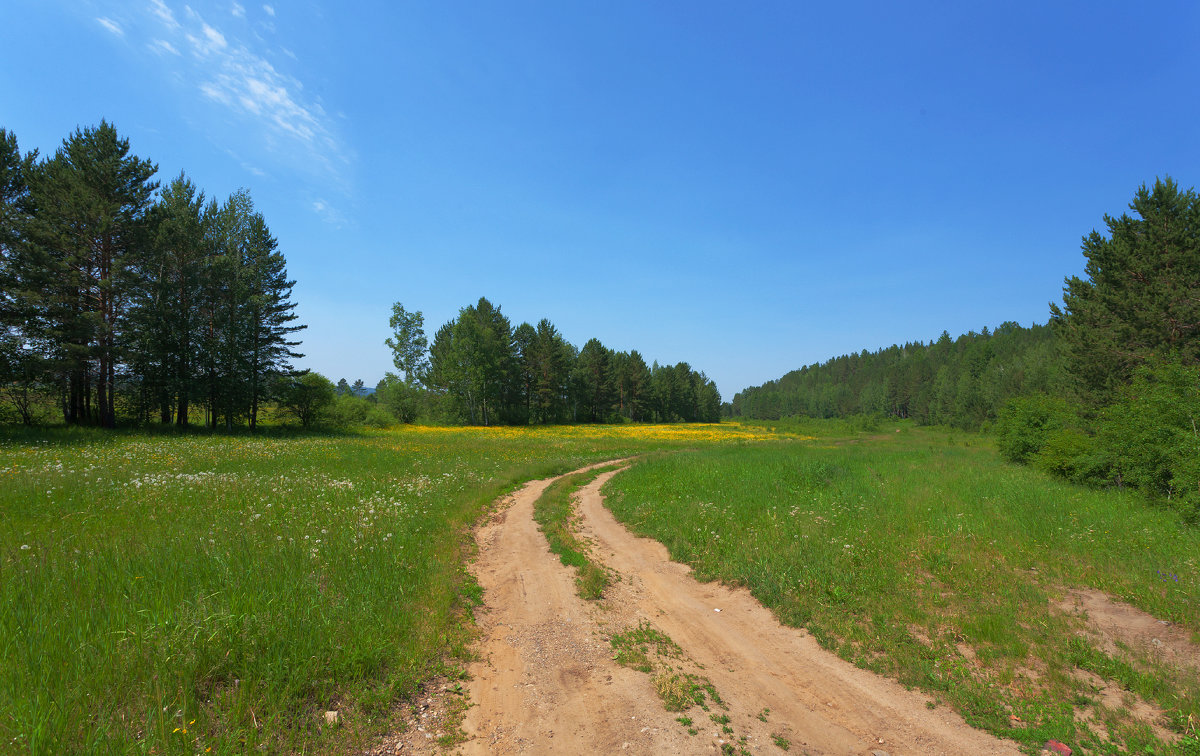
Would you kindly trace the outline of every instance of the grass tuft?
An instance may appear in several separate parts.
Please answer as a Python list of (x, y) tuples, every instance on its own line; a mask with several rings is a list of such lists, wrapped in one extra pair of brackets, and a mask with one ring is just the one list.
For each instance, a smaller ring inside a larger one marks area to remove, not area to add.
[(576, 588), (581, 597), (588, 600), (600, 600), (610, 582), (610, 573), (605, 567), (591, 560), (588, 555), (589, 545), (574, 533), (575, 514), (573, 503), (576, 492), (604, 472), (620, 468), (617, 466), (608, 466), (561, 478), (547, 487), (534, 506), (534, 519), (547, 539), (552, 552), (558, 555), (562, 564), (576, 568)]

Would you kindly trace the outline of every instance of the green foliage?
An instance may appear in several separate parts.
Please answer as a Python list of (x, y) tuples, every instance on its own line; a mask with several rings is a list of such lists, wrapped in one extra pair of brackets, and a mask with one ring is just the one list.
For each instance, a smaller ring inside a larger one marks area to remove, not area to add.
[(511, 324), (498, 308), (483, 297), (476, 305), (462, 308), (457, 318), (443, 325), (437, 332), (430, 350), (430, 371), (427, 379), (431, 388), (447, 397), (460, 418), (470, 424), (490, 425), (505, 422), (511, 415), (514, 406), (512, 399), (517, 370)]
[(1111, 457), (1114, 472), (1121, 483), (1137, 487), (1151, 497), (1169, 501), (1194, 514), (1200, 499), (1200, 367), (1173, 361), (1157, 361), (1137, 368), (1130, 386), (1122, 392), (1121, 399), (1105, 410), (1100, 428), (1100, 442)]
[(1027, 463), (1046, 446), (1048, 437), (1053, 433), (1073, 426), (1076, 421), (1075, 414), (1064, 399), (1040, 393), (1010, 399), (1000, 413), (995, 426), (998, 451), (1008, 460), (1020, 463)]
[(423, 414), (428, 414), (428, 391), (417, 385), (406, 382), (390, 372), (376, 385), (375, 398), (379, 405), (383, 407), (397, 420), (402, 423), (412, 423)]
[(387, 338), (384, 343), (393, 351), (393, 362), (402, 375), (405, 383), (410, 386), (422, 383), (429, 368), (426, 352), (428, 344), (424, 331), (424, 317), (420, 311), (408, 313), (400, 302), (395, 302), (389, 324), (394, 336)]
[(362, 397), (351, 394), (336, 396), (335, 401), (329, 406), (326, 415), (330, 424), (340, 428), (384, 428), (396, 424), (396, 418), (393, 414), (383, 407)]
[(1152, 189), (1143, 184), (1128, 207), (1138, 216), (1103, 217), (1110, 235), (1106, 238), (1094, 230), (1084, 239), (1082, 249), (1086, 259), (1086, 280), (1073, 276), (1066, 279), (1062, 307), (1051, 304), (1052, 323), (1068, 354), (1070, 369), (1086, 402), (1093, 407), (1110, 403), (1130, 381), (1136, 368), (1152, 357), (1173, 354), (1186, 366), (1200, 362), (1200, 245), (1200, 198), (1193, 190), (1182, 191), (1170, 177), (1156, 181)]
[(544, 424), (568, 422), (606, 423), (624, 420), (668, 422), (720, 422), (721, 402), (715, 383), (685, 363), (649, 368), (639, 352), (614, 352), (593, 338), (578, 353), (546, 318), (536, 328), (524, 322), (514, 330), (498, 308), (483, 298), (474, 306), (461, 309), (457, 318), (439, 328), (430, 351), (429, 387), (449, 420), (478, 424)]
[(308, 372), (286, 381), (281, 391), (281, 407), (299, 421), (303, 427), (307, 428), (320, 423), (338, 398), (334, 384), (322, 375), (316, 373)]
[(994, 331), (971, 332), (953, 340), (945, 331), (936, 342), (895, 345), (870, 354), (866, 350), (802, 368), (761, 386), (748, 388), (736, 395), (728, 409), (732, 417), (774, 420), (787, 417), (841, 418), (880, 415), (934, 425), (947, 425), (974, 430), (995, 419), (1009, 399), (1031, 392), (1053, 392), (1060, 383), (1061, 362), (1052, 330), (1046, 326), (1023, 327), (1008, 321)]
[(31, 397), (60, 396), (63, 420), (69, 424), (113, 427), (119, 421), (189, 425), (201, 405), (211, 426), (247, 423), (252, 430), (278, 379), (290, 373), (297, 326), (284, 259), (267, 225), (245, 191), (237, 191), (222, 204), (207, 199), (182, 173), (153, 200), (155, 164), (134, 156), (111, 124), (103, 121), (95, 128), (77, 129), (51, 158), (35, 163), (35, 154), (20, 158), (14, 138), (0, 130), (0, 313), (0, 385), (24, 423), (33, 422)]
[(1036, 469), (1083, 484), (1101, 485), (1110, 479), (1110, 465), (1106, 454), (1094, 437), (1077, 428), (1064, 428), (1053, 429), (1046, 436), (1043, 445), (1032, 458), (1031, 463)]
[(53, 157), (29, 168), (29, 214), (24, 236), (13, 248), (11, 269), (21, 310), (29, 315), (21, 324), (21, 337), (41, 350), (53, 377), (65, 395), (64, 416), (69, 423), (115, 426), (117, 381), (124, 346), (123, 339), (131, 297), (148, 234), (148, 214), (156, 184), (151, 180), (157, 166), (130, 154), (129, 141), (121, 139), (112, 125), (102, 121), (96, 128), (78, 129), (61, 144)]
[(578, 401), (578, 419), (584, 422), (604, 422), (609, 420), (615, 408), (615, 385), (611, 362), (611, 352), (603, 346), (598, 339), (593, 338), (588, 341), (575, 359), (574, 376)]

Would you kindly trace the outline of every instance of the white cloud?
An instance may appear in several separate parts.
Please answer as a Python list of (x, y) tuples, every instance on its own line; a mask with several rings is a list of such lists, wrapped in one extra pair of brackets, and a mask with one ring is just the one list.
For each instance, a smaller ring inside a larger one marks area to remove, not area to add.
[(240, 3), (234, 2), (231, 9), (231, 12), (234, 17), (241, 18), (245, 18), (245, 8)]
[(162, 0), (151, 0), (150, 5), (151, 11), (162, 23), (169, 31), (179, 30), (180, 26), (173, 13), (165, 4)]
[[(190, 53), (177, 72), (182, 81), (191, 83), (205, 100), (228, 110), (254, 125), (269, 149), (306, 171), (315, 170), (341, 184), (341, 168), (347, 161), (346, 152), (332, 131), (332, 120), (317, 101), (305, 96), (303, 84), (296, 78), (280, 70), (250, 45), (261, 46), (263, 42), (228, 36), (216, 25), (211, 24), (189, 5), (174, 6), (182, 11), (178, 17), (166, 0), (149, 0), (149, 14), (161, 23), (160, 36), (148, 45), (158, 55)], [(341, 215), (323, 202), (321, 216), (340, 224)], [(231, 0), (234, 15), (238, 17), (245, 8), (235, 0)], [(274, 16), (274, 7), (266, 5), (263, 10)]]
[(265, 13), (273, 18), (275, 15), (275, 10), (273, 6), (265, 3), (262, 7)]
[(341, 226), (345, 224), (345, 219), (341, 212), (332, 206), (322, 198), (318, 198), (312, 202), (312, 209), (325, 222), (337, 226)]
[(160, 39), (155, 39), (148, 44), (149, 49), (159, 54), (171, 54), (176, 56), (180, 55), (179, 50), (172, 44), (168, 41)]
[(95, 20), (107, 30), (111, 33), (117, 36), (124, 36), (124, 32), (121, 26), (115, 21), (106, 17), (100, 17)]
[(205, 82), (200, 85), (201, 92), (208, 98), (226, 105), (231, 105), (232, 101), (227, 92), (226, 92), (219, 87), (209, 82)]

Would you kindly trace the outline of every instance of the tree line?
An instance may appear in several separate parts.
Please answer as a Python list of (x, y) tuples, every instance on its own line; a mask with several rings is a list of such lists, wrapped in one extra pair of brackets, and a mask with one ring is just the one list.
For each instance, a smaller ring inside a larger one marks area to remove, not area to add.
[(634, 422), (718, 422), (721, 400), (715, 383), (683, 361), (675, 365), (648, 364), (638, 351), (613, 351), (594, 338), (576, 349), (548, 319), (513, 326), (498, 306), (481, 297), (476, 304), (461, 308), (457, 317), (438, 328), (430, 345), (425, 335), (423, 315), (395, 303), (390, 324), (394, 336), (388, 339), (398, 373), (389, 373), (376, 388), (376, 396), (402, 419), (410, 420), (422, 413), (452, 421), (478, 425)]
[(936, 341), (905, 343), (870, 352), (844, 355), (788, 373), (777, 380), (740, 391), (725, 409), (730, 416), (772, 420), (794, 416), (825, 418), (875, 415), (914, 420), (921, 424), (977, 429), (995, 419), (1010, 399), (1032, 392), (1051, 392), (1061, 383), (1064, 370), (1053, 329), (1046, 325), (1023, 326), (1007, 321), (991, 332), (986, 326), (953, 339), (945, 330)]
[(247, 191), (237, 191), (223, 202), (207, 197), (183, 173), (162, 188), (153, 178), (158, 166), (136, 156), (110, 123), (102, 121), (97, 127), (76, 130), (47, 158), (21, 153), (15, 135), (0, 128), (0, 384), (22, 423), (31, 424), (48, 396), (67, 424), (112, 427), (121, 421), (190, 424), (200, 411), (210, 427), (257, 426), (261, 408), (293, 387), (294, 334), (298, 331), (284, 255)]
[(895, 346), (874, 353), (845, 356), (805, 368), (737, 395), (727, 411), (736, 416), (774, 419), (791, 415), (843, 417), (860, 413), (879, 413), (926, 423), (995, 429), (999, 451), (1008, 458), (1087, 485), (1137, 488), (1152, 499), (1179, 508), (1188, 520), (1200, 522), (1200, 196), (1167, 177), (1138, 188), (1126, 214), (1103, 217), (1107, 233), (1093, 230), (1081, 240), (1086, 275), (1066, 277), (1062, 303), (1051, 303), (1049, 324), (1026, 329), (1008, 322), (993, 332), (970, 333), (953, 340), (945, 332), (936, 343)]

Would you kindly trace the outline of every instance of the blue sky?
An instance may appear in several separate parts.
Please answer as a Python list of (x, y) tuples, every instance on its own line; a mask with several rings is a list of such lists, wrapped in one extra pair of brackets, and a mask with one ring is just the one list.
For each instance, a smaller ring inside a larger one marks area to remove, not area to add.
[(1083, 271), (1080, 238), (1126, 208), (1138, 185), (1169, 173), (1185, 187), (1197, 184), (1200, 6), (1188, 3), (970, 3), (398, 2), (103, 0), (6, 0), (0, 12), (0, 125), (16, 133), (22, 148), (51, 153), (72, 130), (108, 119), (166, 182), (183, 170), (212, 197), (248, 188), (286, 254), (305, 331), (303, 367), (372, 384), (391, 368), (387, 321), (393, 301), (424, 313), (428, 335), (482, 295), (497, 303), (515, 324), (547, 317), (578, 347), (590, 338), (667, 364), (685, 360), (717, 381), (723, 396), (839, 354), (996, 326), (1003, 321), (1044, 322), (1066, 276)]

